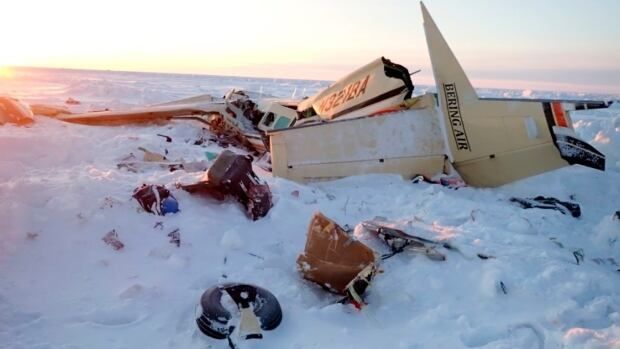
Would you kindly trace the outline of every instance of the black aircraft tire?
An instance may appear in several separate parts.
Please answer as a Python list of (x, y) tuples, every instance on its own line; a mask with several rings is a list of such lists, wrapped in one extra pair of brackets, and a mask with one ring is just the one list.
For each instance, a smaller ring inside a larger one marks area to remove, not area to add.
[(204, 292), (201, 298), (200, 303), (202, 310), (201, 314), (197, 317), (196, 322), (201, 332), (211, 337), (218, 339), (226, 339), (233, 331), (236, 326), (231, 326), (227, 327), (227, 323), (232, 317), (229, 311), (225, 309), (221, 302), (223, 293), (226, 292), (235, 302), (239, 309), (252, 305), (255, 314), (260, 322), (262, 330), (271, 330), (276, 328), (282, 321), (282, 311), (279, 303), (275, 296), (267, 290), (257, 286), (247, 284), (233, 283), (225, 283), (211, 287)]

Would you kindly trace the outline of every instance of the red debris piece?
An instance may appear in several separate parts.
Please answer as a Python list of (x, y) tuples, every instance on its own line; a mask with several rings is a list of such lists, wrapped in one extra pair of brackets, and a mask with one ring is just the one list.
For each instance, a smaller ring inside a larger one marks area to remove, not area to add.
[(105, 235), (102, 239), (105, 243), (111, 246), (115, 250), (119, 250), (123, 248), (124, 248), (124, 244), (120, 241), (118, 237), (118, 233), (113, 229)]

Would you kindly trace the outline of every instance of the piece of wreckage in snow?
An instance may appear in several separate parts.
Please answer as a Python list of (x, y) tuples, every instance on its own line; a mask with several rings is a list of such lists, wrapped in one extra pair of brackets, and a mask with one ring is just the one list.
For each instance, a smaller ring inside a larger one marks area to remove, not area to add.
[(244, 206), (247, 216), (254, 220), (264, 217), (272, 207), (272, 196), (268, 185), (262, 181), (253, 171), (251, 157), (248, 155), (239, 155), (228, 150), (221, 152), (212, 165), (206, 172), (199, 182), (192, 184), (179, 186), (183, 189), (191, 193), (202, 194), (220, 200), (224, 200), (227, 196), (231, 196)]
[(282, 101), (235, 90), (220, 101), (208, 96), (200, 96), (130, 111), (109, 111), (76, 115), (56, 115), (60, 120), (86, 124), (103, 125), (176, 119), (189, 119), (205, 122), (214, 133), (257, 152), (270, 151), (273, 175), (303, 182), (324, 180), (369, 173), (396, 173), (408, 178), (421, 174), (429, 177), (455, 169), (468, 185), (483, 187), (496, 186), (573, 164), (579, 164), (601, 170), (605, 169), (605, 156), (576, 135), (569, 115), (572, 110), (607, 108), (612, 102), (479, 98), (462, 68), (422, 3), (425, 33), (438, 92), (411, 98), (414, 87), (407, 69), (384, 58), (378, 59), (355, 71), (316, 95), (302, 101)]
[(68, 122), (96, 126), (107, 126), (164, 122), (175, 120), (197, 121), (207, 125), (223, 142), (235, 144), (260, 153), (264, 152), (265, 148), (261, 133), (254, 126), (262, 115), (257, 106), (251, 99), (260, 95), (244, 91), (232, 90), (222, 98), (215, 98), (210, 95), (201, 95), (145, 107), (119, 111), (109, 110), (73, 114), (68, 111), (44, 105), (32, 105), (34, 112)]
[(353, 238), (341, 227), (335, 222), (317, 211), (313, 216), (309, 224), (306, 244), (303, 252), (298, 256), (297, 263), (298, 269), (305, 279), (315, 282), (328, 291), (344, 296), (343, 302), (351, 302), (358, 308), (364, 304), (362, 296), (377, 270), (378, 258), (370, 248)]
[(17, 125), (22, 126), (31, 124), (33, 121), (33, 113), (29, 106), (25, 104), (14, 98), (9, 97), (0, 95), (0, 126), (8, 123)]

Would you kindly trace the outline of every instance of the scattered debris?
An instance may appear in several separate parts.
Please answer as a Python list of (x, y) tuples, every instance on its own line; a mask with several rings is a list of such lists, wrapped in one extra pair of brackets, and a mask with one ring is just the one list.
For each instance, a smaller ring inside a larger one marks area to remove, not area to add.
[(210, 137), (209, 137), (207, 146), (208, 145), (212, 143), (216, 144), (221, 147), (224, 148), (228, 148), (231, 144), (231, 142), (224, 136), (218, 135), (214, 135)]
[(172, 142), (172, 138), (168, 136), (161, 134), (157, 134), (157, 136), (165, 138), (166, 142), (168, 142), (168, 143)]
[[(252, 151), (256, 150), (262, 153), (266, 149), (258, 132), (253, 138), (248, 138), (249, 134), (237, 126), (230, 123), (225, 116), (219, 113), (215, 113), (208, 116), (208, 122), (210, 126), (210, 130), (216, 135), (218, 136), (218, 140), (222, 140), (229, 144), (233, 144), (239, 147)], [(256, 144), (254, 143), (258, 143), (258, 148), (255, 148)]]
[(499, 284), (499, 286), (501, 290), (504, 294), (505, 294), (509, 293), (507, 292), (507, 288), (503, 281), (500, 281)]
[(168, 213), (177, 213), (179, 210), (178, 203), (175, 197), (164, 187), (160, 185), (151, 185), (143, 184), (143, 185), (135, 189), (132, 197), (136, 199), (143, 209), (147, 212), (163, 216)]
[(119, 238), (118, 234), (114, 228), (113, 230), (109, 231), (102, 239), (105, 243), (111, 246), (115, 250), (120, 250), (124, 248), (124, 244), (119, 240)]
[(565, 248), (564, 247), (563, 243), (558, 240), (554, 237), (550, 237), (549, 239), (555, 244), (559, 247), (561, 248)]
[(433, 184), (439, 184), (446, 187), (453, 189), (458, 189), (467, 186), (467, 185), (460, 177), (456, 176), (447, 176), (443, 175), (438, 178), (439, 179), (431, 178), (420, 174), (413, 177), (411, 181), (413, 183), (418, 183), (423, 182)]
[(152, 162), (158, 162), (167, 161), (167, 158), (163, 155), (149, 151), (143, 147), (138, 147), (138, 150), (140, 150), (144, 152), (143, 160), (145, 161)]
[(270, 154), (269, 152), (265, 152), (262, 156), (258, 157), (255, 161), (255, 165), (268, 172), (272, 172), (272, 166)]
[(598, 265), (608, 265), (619, 266), (618, 262), (613, 258), (612, 257), (604, 258), (596, 257), (598, 258), (592, 258), (592, 261)]
[(230, 348), (236, 348), (232, 338), (249, 339), (260, 339), (264, 337), (260, 330), (267, 331), (273, 330), (279, 326), (282, 320), (282, 309), (276, 297), (270, 292), (263, 288), (249, 284), (235, 283), (225, 283), (208, 288), (202, 295), (196, 316), (196, 323), (200, 331), (210, 337), (217, 339), (227, 339), (229, 344)]
[(573, 217), (577, 218), (581, 216), (581, 210), (579, 204), (559, 200), (555, 198), (551, 197), (538, 196), (534, 198), (525, 198), (527, 199), (513, 197), (509, 200), (516, 203), (525, 209), (535, 208), (546, 209), (550, 209), (558, 211), (564, 214), (570, 213)]
[(39, 233), (35, 232), (27, 232), (26, 237), (27, 240), (35, 240), (39, 237)]
[(135, 160), (136, 158), (136, 156), (132, 153), (134, 152), (130, 152), (127, 156), (125, 156), (118, 160), (122, 161), (120, 162), (125, 162), (131, 160)]
[(256, 254), (249, 252), (248, 251), (248, 255), (249, 255), (262, 260), (265, 260), (265, 258)]
[(208, 161), (212, 161), (216, 159), (219, 154), (219, 153), (212, 152), (208, 151), (205, 151), (205, 156)]
[(272, 196), (268, 185), (260, 180), (258, 176), (252, 171), (252, 160), (250, 156), (245, 156), (236, 154), (231, 151), (226, 150), (218, 155), (216, 160), (199, 182), (189, 185), (181, 185), (181, 188), (191, 193), (200, 193), (205, 194), (220, 200), (224, 200), (228, 195), (232, 196), (245, 207), (246, 214), (254, 220), (265, 216), (272, 206)]
[(158, 229), (163, 230), (164, 226), (162, 221), (158, 221), (158, 223), (157, 221), (153, 227), (153, 229), (155, 229), (160, 228)]
[(297, 266), (304, 278), (317, 283), (327, 290), (338, 294), (345, 295), (345, 300), (351, 302), (359, 308), (364, 304), (361, 297), (368, 286), (376, 271), (377, 258), (371, 249), (345, 232), (339, 225), (318, 211), (312, 218), (309, 226), (306, 244), (303, 253), (297, 258)]
[(100, 209), (111, 208), (112, 208), (116, 205), (121, 205), (122, 203), (121, 201), (113, 197), (107, 196), (109, 197), (105, 197), (101, 205), (100, 204)]
[(616, 211), (613, 217), (614, 220), (619, 220), (620, 222), (620, 210), (618, 211)]
[(170, 243), (174, 244), (178, 247), (180, 247), (181, 240), (180, 235), (180, 229), (176, 228), (178, 229), (175, 229), (166, 236), (170, 237)]
[(291, 196), (296, 197), (294, 198), (299, 198), (300, 194), (299, 190), (295, 190), (291, 192)]
[(348, 234), (352, 234), (354, 231), (354, 227), (349, 226), (351, 225), (346, 224), (342, 226), (342, 229)]
[(475, 209), (470, 212), (470, 220), (471, 218), (472, 222), (475, 222), (476, 220), (476, 212), (481, 211), (477, 209)]
[(205, 172), (209, 167), (208, 161), (202, 160), (201, 161), (187, 162), (181, 160), (179, 161), (125, 161), (117, 164), (117, 169), (125, 169), (130, 172), (135, 173), (144, 172), (142, 171), (157, 169), (163, 169), (172, 172), (180, 170), (183, 170), (187, 172)]
[[(389, 221), (384, 217), (377, 216), (372, 220), (361, 222), (358, 226), (361, 232), (367, 232), (378, 237), (388, 245), (392, 249), (391, 253), (382, 256), (383, 259), (387, 259), (400, 252), (399, 246), (403, 246), (402, 250), (406, 251), (409, 250), (425, 254), (429, 259), (441, 261), (446, 259), (445, 255), (436, 249), (440, 247), (459, 254), (464, 258), (468, 260), (475, 260), (476, 257), (482, 260), (495, 259), (495, 256), (482, 253), (477, 253), (474, 257), (464, 253), (457, 246), (447, 241), (435, 240), (428, 238), (409, 234), (400, 229), (398, 223)], [(414, 216), (412, 222), (424, 222), (421, 218)], [(384, 234), (385, 238), (380, 236)], [(391, 246), (395, 247), (394, 251)]]
[(574, 257), (575, 257), (577, 265), (579, 265), (583, 262), (585, 257), (584, 250), (580, 248), (580, 249), (575, 250), (572, 252)]
[(210, 141), (209, 139), (212, 135), (208, 130), (206, 127), (201, 127), (196, 136), (195, 140), (192, 140), (195, 138), (186, 138), (184, 142), (200, 146), (207, 146)]
[(386, 259), (406, 250), (423, 254), (432, 260), (439, 261), (443, 261), (447, 258), (445, 255), (436, 250), (437, 243), (427, 239), (410, 235), (401, 230), (386, 226), (384, 222), (372, 221), (365, 221), (361, 223), (363, 229), (377, 236), (389, 246), (391, 250), (391, 253), (382, 256), (382, 259)]

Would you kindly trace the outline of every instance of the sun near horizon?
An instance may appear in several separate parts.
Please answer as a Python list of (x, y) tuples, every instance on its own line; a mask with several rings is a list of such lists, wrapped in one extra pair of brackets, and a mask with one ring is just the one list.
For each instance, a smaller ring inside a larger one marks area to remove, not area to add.
[(0, 78), (11, 78), (13, 75), (11, 68), (8, 68), (10, 67), (0, 65)]

